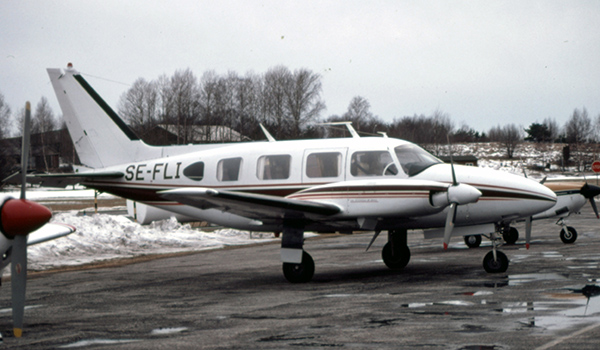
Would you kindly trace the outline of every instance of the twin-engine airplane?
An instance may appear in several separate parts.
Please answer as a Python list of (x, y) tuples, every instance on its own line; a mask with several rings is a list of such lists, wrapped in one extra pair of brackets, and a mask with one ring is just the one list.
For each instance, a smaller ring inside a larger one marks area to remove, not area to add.
[(406, 266), (410, 258), (410, 251), (407, 245), (407, 229), (442, 228), (444, 248), (448, 245), (454, 226), (460, 234), (489, 232), (494, 246), (484, 259), (484, 268), (490, 272), (504, 272), (508, 266), (507, 256), (496, 249), (498, 229), (517, 219), (531, 216), (552, 207), (557, 199), (554, 192), (534, 181), (492, 170), (446, 164), (419, 147), (407, 141), (384, 137), (303, 140), (258, 142), (154, 147), (144, 144), (100, 97), (70, 64), (66, 70), (47, 69), (62, 110), (64, 118), (81, 161), (91, 171), (65, 175), (49, 175), (44, 178), (45, 184), (58, 183), (74, 178), (85, 186), (207, 222), (243, 230), (282, 232), (281, 254), (284, 275), (291, 282), (308, 282), (314, 274), (314, 263), (310, 255), (303, 250), (304, 231), (376, 231), (371, 244), (382, 230), (388, 230), (388, 242), (382, 250), (383, 261), (390, 268), (399, 269)]
[[(557, 194), (557, 200), (554, 206), (543, 212), (534, 215), (528, 220), (529, 222), (542, 219), (554, 219), (558, 218), (556, 224), (561, 227), (559, 234), (561, 241), (566, 244), (573, 244), (577, 239), (578, 234), (575, 228), (566, 224), (565, 219), (572, 214), (578, 213), (588, 200), (597, 218), (600, 218), (594, 197), (600, 195), (600, 187), (586, 182), (568, 178), (566, 179), (556, 179), (548, 180), (544, 179), (542, 183)], [(513, 244), (519, 239), (519, 231), (514, 227), (510, 226), (504, 228), (502, 234), (506, 243)], [(473, 249), (480, 246), (481, 242), (481, 235), (469, 235), (464, 237), (466, 245)]]
[(0, 276), (6, 266), (11, 262), (12, 310), (14, 327), (13, 332), (16, 337), (21, 337), (22, 332), (26, 292), (27, 266), (27, 246), (47, 241), (67, 235), (75, 231), (74, 227), (68, 225), (48, 223), (52, 216), (51, 211), (44, 206), (26, 199), (26, 164), (28, 164), (30, 124), (30, 106), (29, 101), (26, 105), (26, 113), (24, 121), (24, 131), (21, 162), (22, 167), (21, 176), (21, 194), (19, 199), (4, 195), (0, 195)]

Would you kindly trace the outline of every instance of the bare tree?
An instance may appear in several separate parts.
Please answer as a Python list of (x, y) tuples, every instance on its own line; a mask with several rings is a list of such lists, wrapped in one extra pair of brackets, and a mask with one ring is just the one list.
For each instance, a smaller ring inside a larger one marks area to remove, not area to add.
[(498, 142), (505, 148), (507, 156), (510, 160), (514, 156), (514, 152), (519, 144), (522, 142), (523, 138), (522, 128), (519, 127), (514, 124), (509, 124), (502, 127), (500, 125), (493, 127), (489, 130), (488, 135), (490, 141), (494, 142)]
[(560, 132), (560, 128), (558, 124), (554, 118), (545, 118), (542, 124), (546, 126), (551, 142), (553, 142), (557, 140), (559, 136)]
[(173, 104), (173, 109), (175, 121), (177, 129), (177, 144), (185, 144), (191, 142), (193, 137), (192, 134), (193, 130), (191, 127), (199, 121), (201, 114), (199, 110), (198, 98), (199, 96), (197, 79), (189, 68), (185, 70), (177, 70), (171, 78), (171, 93)]
[(119, 103), (119, 112), (132, 128), (135, 131), (143, 138), (149, 131), (157, 125), (159, 121), (158, 112), (159, 94), (156, 83), (147, 81), (142, 78), (140, 78), (135, 81), (130, 89), (121, 96)]
[(287, 137), (288, 123), (289, 119), (287, 116), (286, 101), (291, 79), (291, 73), (287, 67), (283, 66), (277, 66), (268, 70), (264, 76), (264, 85), (262, 98), (264, 106), (265, 118), (265, 122), (275, 128), (275, 138), (280, 139)]
[(359, 132), (365, 132), (370, 134), (374, 134), (378, 131), (387, 132), (387, 125), (378, 118), (379, 117), (374, 116), (370, 109), (371, 105), (367, 99), (361, 96), (356, 96), (351, 99), (346, 112), (338, 119), (345, 121), (351, 121), (355, 129)]
[(585, 160), (585, 155), (586, 151), (584, 146), (590, 139), (593, 136), (592, 131), (592, 123), (585, 108), (581, 111), (576, 108), (573, 113), (566, 123), (565, 126), (566, 140), (570, 147), (571, 154), (577, 163), (578, 169), (581, 170)]
[(287, 90), (287, 107), (289, 114), (291, 125), (291, 129), (290, 138), (297, 138), (301, 136), (301, 130), (320, 115), (321, 111), (325, 109), (325, 105), (320, 96), (322, 89), (321, 78), (319, 74), (314, 73), (307, 69), (299, 69), (294, 71)]
[(49, 167), (47, 154), (50, 143), (47, 133), (56, 129), (56, 122), (53, 111), (51, 109), (46, 98), (42, 97), (38, 103), (33, 117), (32, 126), (32, 134), (40, 134), (41, 150), (42, 156), (44, 163), (45, 170), (48, 171)]
[(0, 94), (0, 139), (3, 139), (9, 136), (9, 132), (11, 124), (10, 115), (11, 117), (11, 109), (5, 101), (4, 96), (1, 92)]
[[(217, 101), (217, 97), (219, 94), (219, 89), (220, 79), (214, 70), (204, 72), (200, 80), (200, 94), (199, 92), (201, 115), (201, 123), (206, 126), (215, 125), (217, 124), (218, 106)], [(209, 127), (205, 128), (205, 134), (203, 137), (205, 141), (210, 142), (211, 138)]]

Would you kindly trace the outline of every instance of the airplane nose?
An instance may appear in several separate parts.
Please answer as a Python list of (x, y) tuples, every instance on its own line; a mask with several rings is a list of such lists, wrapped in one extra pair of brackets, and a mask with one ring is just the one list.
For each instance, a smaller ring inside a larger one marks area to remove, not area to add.
[(0, 219), (0, 228), (3, 233), (9, 237), (14, 237), (17, 235), (26, 235), (36, 230), (46, 224), (52, 216), (51, 211), (43, 205), (24, 199), (8, 199), (1, 208)]

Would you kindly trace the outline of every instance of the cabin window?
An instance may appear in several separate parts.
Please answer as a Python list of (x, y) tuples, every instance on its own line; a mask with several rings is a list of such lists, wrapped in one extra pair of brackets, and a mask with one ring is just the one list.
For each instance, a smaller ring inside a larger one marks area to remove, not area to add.
[(232, 158), (220, 160), (218, 164), (217, 171), (217, 177), (219, 181), (236, 181), (239, 179), (239, 175), (241, 167), (242, 158)]
[(312, 153), (308, 155), (306, 162), (306, 174), (309, 178), (328, 177), (338, 177), (341, 173), (342, 155), (338, 152), (328, 152), (326, 153)]
[(398, 171), (390, 154), (388, 151), (362, 151), (353, 153), (351, 160), (351, 174), (358, 177), (367, 176), (388, 176), (397, 175)]
[(268, 180), (285, 179), (289, 178), (290, 173), (291, 155), (269, 155), (267, 156), (263, 156), (258, 159), (257, 170), (257, 177), (261, 180)]
[(204, 162), (196, 162), (186, 167), (183, 171), (183, 175), (190, 179), (194, 181), (200, 181), (203, 179), (204, 173)]

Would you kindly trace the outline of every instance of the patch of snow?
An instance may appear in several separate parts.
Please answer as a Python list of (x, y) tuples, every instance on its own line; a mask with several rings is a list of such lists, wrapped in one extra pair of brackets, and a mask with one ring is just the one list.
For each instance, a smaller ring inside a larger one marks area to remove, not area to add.
[(101, 214), (86, 216), (78, 216), (73, 212), (54, 214), (52, 222), (65, 223), (76, 227), (77, 231), (69, 236), (28, 247), (29, 268), (37, 270), (66, 266), (70, 266), (103, 261), (119, 258), (126, 258), (144, 255), (157, 254), (214, 249), (232, 245), (243, 245), (276, 240), (272, 233), (262, 233), (224, 229), (208, 232), (193, 228), (188, 224), (180, 224), (175, 218), (159, 221), (146, 226), (133, 222), (124, 216)]

